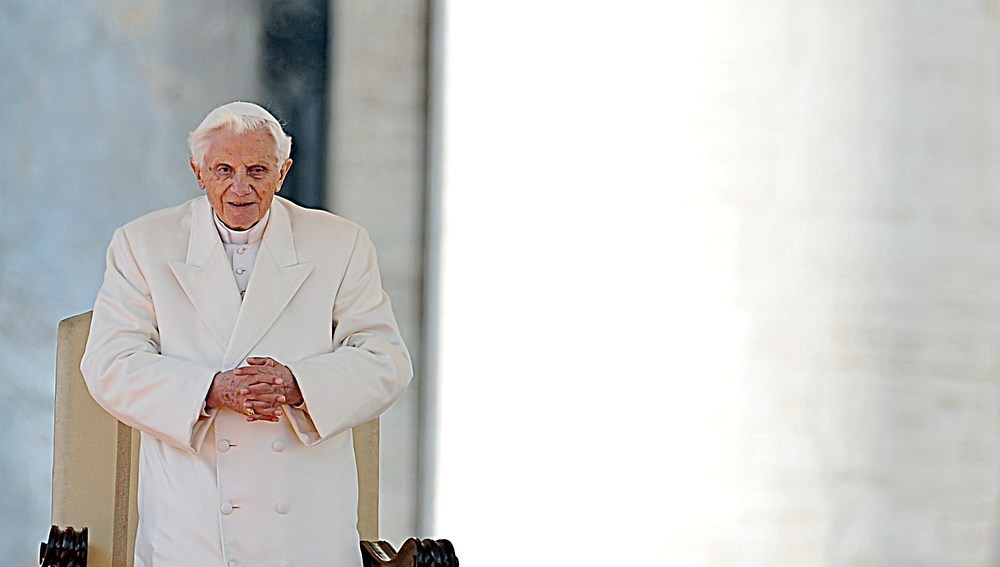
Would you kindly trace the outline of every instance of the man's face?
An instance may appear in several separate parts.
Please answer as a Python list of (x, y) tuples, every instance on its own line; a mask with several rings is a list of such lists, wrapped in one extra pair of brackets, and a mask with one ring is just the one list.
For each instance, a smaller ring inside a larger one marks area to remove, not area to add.
[(262, 219), (270, 206), (274, 195), (280, 188), (292, 163), (291, 158), (279, 165), (275, 154), (273, 138), (267, 129), (260, 128), (239, 134), (225, 130), (218, 131), (211, 138), (203, 164), (197, 164), (192, 157), (191, 166), (214, 211), (227, 227), (236, 230), (246, 230)]

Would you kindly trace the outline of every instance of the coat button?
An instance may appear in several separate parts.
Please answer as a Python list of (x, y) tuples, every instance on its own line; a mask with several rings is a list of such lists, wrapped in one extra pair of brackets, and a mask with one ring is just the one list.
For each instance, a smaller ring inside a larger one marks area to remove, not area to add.
[(288, 513), (291, 507), (287, 503), (282, 501), (277, 503), (275, 508), (278, 513), (283, 515)]
[(241, 275), (245, 273), (246, 272), (245, 268), (239, 267), (241, 268), (236, 269), (236, 273), (239, 275)]
[(217, 448), (219, 452), (227, 452), (231, 448), (231, 444), (227, 439), (223, 439), (217, 442)]
[(227, 564), (227, 567), (237, 567), (238, 563), (234, 560), (230, 560)]
[(233, 505), (229, 502), (225, 502), (221, 504), (220, 508), (221, 514), (228, 515), (232, 513), (234, 509)]
[(284, 440), (278, 439), (273, 442), (272, 445), (273, 450), (277, 452), (282, 452), (286, 448), (286, 444)]

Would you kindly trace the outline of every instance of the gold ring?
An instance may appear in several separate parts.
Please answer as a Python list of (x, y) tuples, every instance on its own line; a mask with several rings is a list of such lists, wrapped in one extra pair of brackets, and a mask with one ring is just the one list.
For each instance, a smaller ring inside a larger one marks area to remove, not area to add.
[(245, 409), (244, 407), (244, 413), (249, 416), (251, 416), (255, 414), (255, 413), (254, 409), (250, 407), (246, 407)]

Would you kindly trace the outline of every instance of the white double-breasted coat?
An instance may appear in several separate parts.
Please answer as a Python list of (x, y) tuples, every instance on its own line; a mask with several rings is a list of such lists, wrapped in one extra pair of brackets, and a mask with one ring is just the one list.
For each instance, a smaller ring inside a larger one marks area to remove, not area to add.
[[(411, 362), (381, 284), (374, 249), (366, 232), (355, 224), (325, 212), (302, 208), (276, 196), (246, 293), (242, 301), (206, 197), (198, 197), (179, 206), (150, 213), (116, 230), (108, 250), (106, 275), (95, 304), (90, 335), (81, 368), (93, 398), (116, 418), (141, 431), (137, 567), (190, 566), (361, 566), (357, 530), (357, 482), (351, 428), (380, 414), (399, 397), (412, 377)], [(214, 373), (244, 364), (248, 356), (269, 356), (291, 368), (306, 401), (300, 409), (286, 406), (280, 423), (252, 422), (230, 411), (201, 412)]]

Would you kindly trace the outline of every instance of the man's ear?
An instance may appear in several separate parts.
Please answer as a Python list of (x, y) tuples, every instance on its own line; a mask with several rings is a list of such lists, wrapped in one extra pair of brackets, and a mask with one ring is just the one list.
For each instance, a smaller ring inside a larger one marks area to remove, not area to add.
[(279, 178), (277, 186), (275, 193), (279, 192), (282, 186), (286, 176), (292, 164), (292, 159), (288, 158), (284, 163), (281, 168), (279, 172)]
[(201, 172), (201, 168), (196, 163), (192, 156), (189, 160), (190, 165), (197, 179), (199, 186), (202, 190), (205, 190), (205, 186), (202, 181)]

